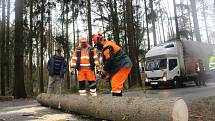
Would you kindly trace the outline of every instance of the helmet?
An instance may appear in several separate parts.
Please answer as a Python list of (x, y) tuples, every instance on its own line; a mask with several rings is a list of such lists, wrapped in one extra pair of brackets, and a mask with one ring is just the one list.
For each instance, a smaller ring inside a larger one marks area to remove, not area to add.
[(94, 44), (95, 44), (100, 41), (105, 40), (105, 38), (101, 35), (96, 35), (98, 36), (94, 36), (93, 39)]
[(88, 36), (84, 35), (80, 37), (80, 42), (82, 43), (83, 42), (87, 42), (87, 37)]
[(102, 32), (98, 32), (98, 36), (102, 36)]

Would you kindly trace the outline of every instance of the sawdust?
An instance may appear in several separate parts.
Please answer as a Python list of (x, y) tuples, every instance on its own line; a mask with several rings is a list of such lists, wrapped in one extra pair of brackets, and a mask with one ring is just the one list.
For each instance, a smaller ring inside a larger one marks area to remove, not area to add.
[(5, 112), (8, 114), (21, 113), (36, 113), (42, 111), (40, 110), (44, 110), (47, 108), (43, 107), (33, 107), (31, 108), (25, 108), (18, 110), (11, 111)]
[(45, 121), (43, 120), (48, 121), (64, 121), (71, 120), (71, 118), (70, 114), (46, 114), (48, 115), (43, 115), (45, 116), (40, 117), (36, 120), (34, 121)]

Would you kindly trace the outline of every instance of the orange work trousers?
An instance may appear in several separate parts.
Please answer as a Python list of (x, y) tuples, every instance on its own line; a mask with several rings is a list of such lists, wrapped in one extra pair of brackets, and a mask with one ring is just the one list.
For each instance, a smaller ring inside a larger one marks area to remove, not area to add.
[(81, 81), (96, 81), (95, 72), (93, 71), (89, 68), (81, 68), (78, 72), (78, 80)]
[(126, 67), (122, 67), (117, 73), (115, 73), (111, 79), (112, 91), (114, 93), (121, 93), (121, 92), (123, 89), (123, 85), (127, 78), (131, 70), (131, 67), (127, 68)]

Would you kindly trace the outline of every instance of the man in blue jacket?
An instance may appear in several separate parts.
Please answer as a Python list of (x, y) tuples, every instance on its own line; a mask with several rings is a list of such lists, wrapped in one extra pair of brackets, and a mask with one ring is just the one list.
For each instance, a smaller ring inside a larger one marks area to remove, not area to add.
[(68, 69), (68, 65), (64, 58), (63, 56), (62, 58), (61, 49), (59, 48), (58, 47), (55, 51), (55, 55), (50, 58), (48, 62), (48, 66), (47, 66), (49, 74), (49, 79), (47, 92), (48, 94), (52, 93), (54, 87), (55, 85), (56, 90), (56, 94), (61, 94), (61, 84), (64, 79), (64, 75), (67, 71)]

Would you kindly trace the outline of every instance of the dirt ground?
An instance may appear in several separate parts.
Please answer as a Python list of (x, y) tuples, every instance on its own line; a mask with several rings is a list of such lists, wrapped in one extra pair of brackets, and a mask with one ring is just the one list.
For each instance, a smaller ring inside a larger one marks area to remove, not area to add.
[(196, 100), (194, 101), (190, 104), (189, 105), (189, 121), (215, 121), (215, 97), (208, 97), (210, 98), (205, 98), (200, 100)]
[(29, 98), (31, 99), (21, 99), (12, 101), (8, 101), (0, 102), (0, 121), (92, 121), (96, 120), (91, 117), (82, 115), (72, 114), (49, 108), (50, 107), (44, 107), (39, 104), (35, 99)]

